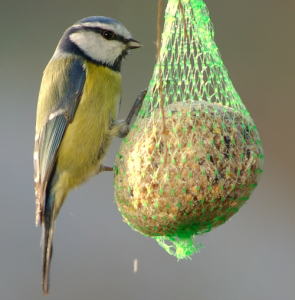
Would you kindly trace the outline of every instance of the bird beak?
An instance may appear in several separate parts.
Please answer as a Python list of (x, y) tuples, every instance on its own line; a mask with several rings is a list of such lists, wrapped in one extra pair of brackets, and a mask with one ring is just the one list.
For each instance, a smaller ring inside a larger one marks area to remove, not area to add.
[(129, 39), (126, 45), (126, 47), (128, 50), (133, 49), (139, 48), (142, 47), (142, 44), (135, 40), (131, 38), (132, 39)]

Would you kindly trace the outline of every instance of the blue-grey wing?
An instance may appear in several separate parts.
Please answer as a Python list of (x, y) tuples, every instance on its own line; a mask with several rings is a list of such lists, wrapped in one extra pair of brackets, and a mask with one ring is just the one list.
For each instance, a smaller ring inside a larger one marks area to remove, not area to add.
[[(54, 170), (55, 162), (56, 164), (57, 153), (68, 124), (72, 122), (83, 91), (86, 77), (86, 72), (82, 61), (78, 59), (74, 59), (61, 70), (56, 70), (63, 73), (55, 77), (58, 79), (50, 82), (50, 86), (45, 88), (48, 90), (55, 91), (47, 93), (49, 97), (57, 97), (51, 102), (56, 103), (49, 110), (45, 121), (40, 132), (36, 132), (34, 156), (35, 180), (36, 208), (36, 225), (41, 221), (44, 208), (44, 202), (47, 186)], [(53, 99), (42, 99), (42, 101), (50, 101)]]

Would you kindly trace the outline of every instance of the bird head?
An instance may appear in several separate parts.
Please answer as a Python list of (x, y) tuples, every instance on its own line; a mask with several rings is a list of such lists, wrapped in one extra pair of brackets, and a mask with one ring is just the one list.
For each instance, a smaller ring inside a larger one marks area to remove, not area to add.
[(124, 25), (112, 18), (99, 16), (95, 16), (82, 19), (66, 30), (58, 45), (55, 54), (58, 55), (68, 53), (81, 56), (88, 60), (108, 67), (116, 71), (120, 71), (121, 63), (124, 58), (128, 55), (129, 50), (138, 48), (142, 46), (138, 41), (132, 39), (130, 32), (126, 29)]

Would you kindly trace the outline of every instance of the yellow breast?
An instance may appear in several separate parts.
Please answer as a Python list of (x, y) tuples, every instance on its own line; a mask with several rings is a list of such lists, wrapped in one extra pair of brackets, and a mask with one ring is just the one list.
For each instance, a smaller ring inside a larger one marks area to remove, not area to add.
[(112, 120), (116, 120), (117, 116), (117, 109), (121, 96), (121, 74), (113, 71), (106, 67), (99, 66), (88, 62), (86, 65), (86, 80), (83, 94), (75, 114), (73, 121), (67, 128), (58, 152), (57, 165), (57, 172), (61, 175), (63, 183), (68, 185), (69, 189), (81, 183), (95, 173), (102, 160), (101, 149), (107, 147), (110, 143), (110, 138), (108, 135), (109, 127)]

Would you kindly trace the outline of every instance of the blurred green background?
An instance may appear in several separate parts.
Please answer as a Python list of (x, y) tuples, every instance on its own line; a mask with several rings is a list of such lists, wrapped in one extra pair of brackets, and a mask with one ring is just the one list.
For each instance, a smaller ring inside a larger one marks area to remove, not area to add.
[[(57, 221), (51, 275), (51, 287), (48, 299), (101, 299), (112, 300), (189, 299), (210, 300), (215, 299), (238, 300), (295, 300), (295, 213), (294, 181), (295, 161), (295, 135), (292, 125), (295, 109), (294, 92), (295, 0), (247, 0), (206, 0), (215, 29), (215, 39), (232, 81), (257, 125), (262, 140), (265, 153), (265, 170), (259, 185), (248, 202), (232, 220), (198, 239), (205, 247), (190, 260), (180, 261), (169, 255), (152, 239), (134, 232), (124, 223), (114, 201), (111, 173), (100, 174), (74, 192), (70, 193)], [(155, 61), (156, 19), (157, 1), (129, 0), (70, 1), (0, 0), (0, 7), (0, 239), (0, 299), (42, 299), (41, 282), (41, 251), (39, 244), (41, 229), (34, 226), (33, 148), (36, 105), (42, 73), (65, 29), (84, 17), (94, 15), (105, 15), (120, 20), (132, 33), (133, 37), (143, 43), (144, 47), (131, 53), (123, 65), (123, 102), (119, 118), (126, 116), (138, 92), (147, 86), (151, 77)], [(112, 165), (121, 140), (115, 139), (105, 162)], [(133, 274), (133, 260), (138, 258), (138, 272)]]

